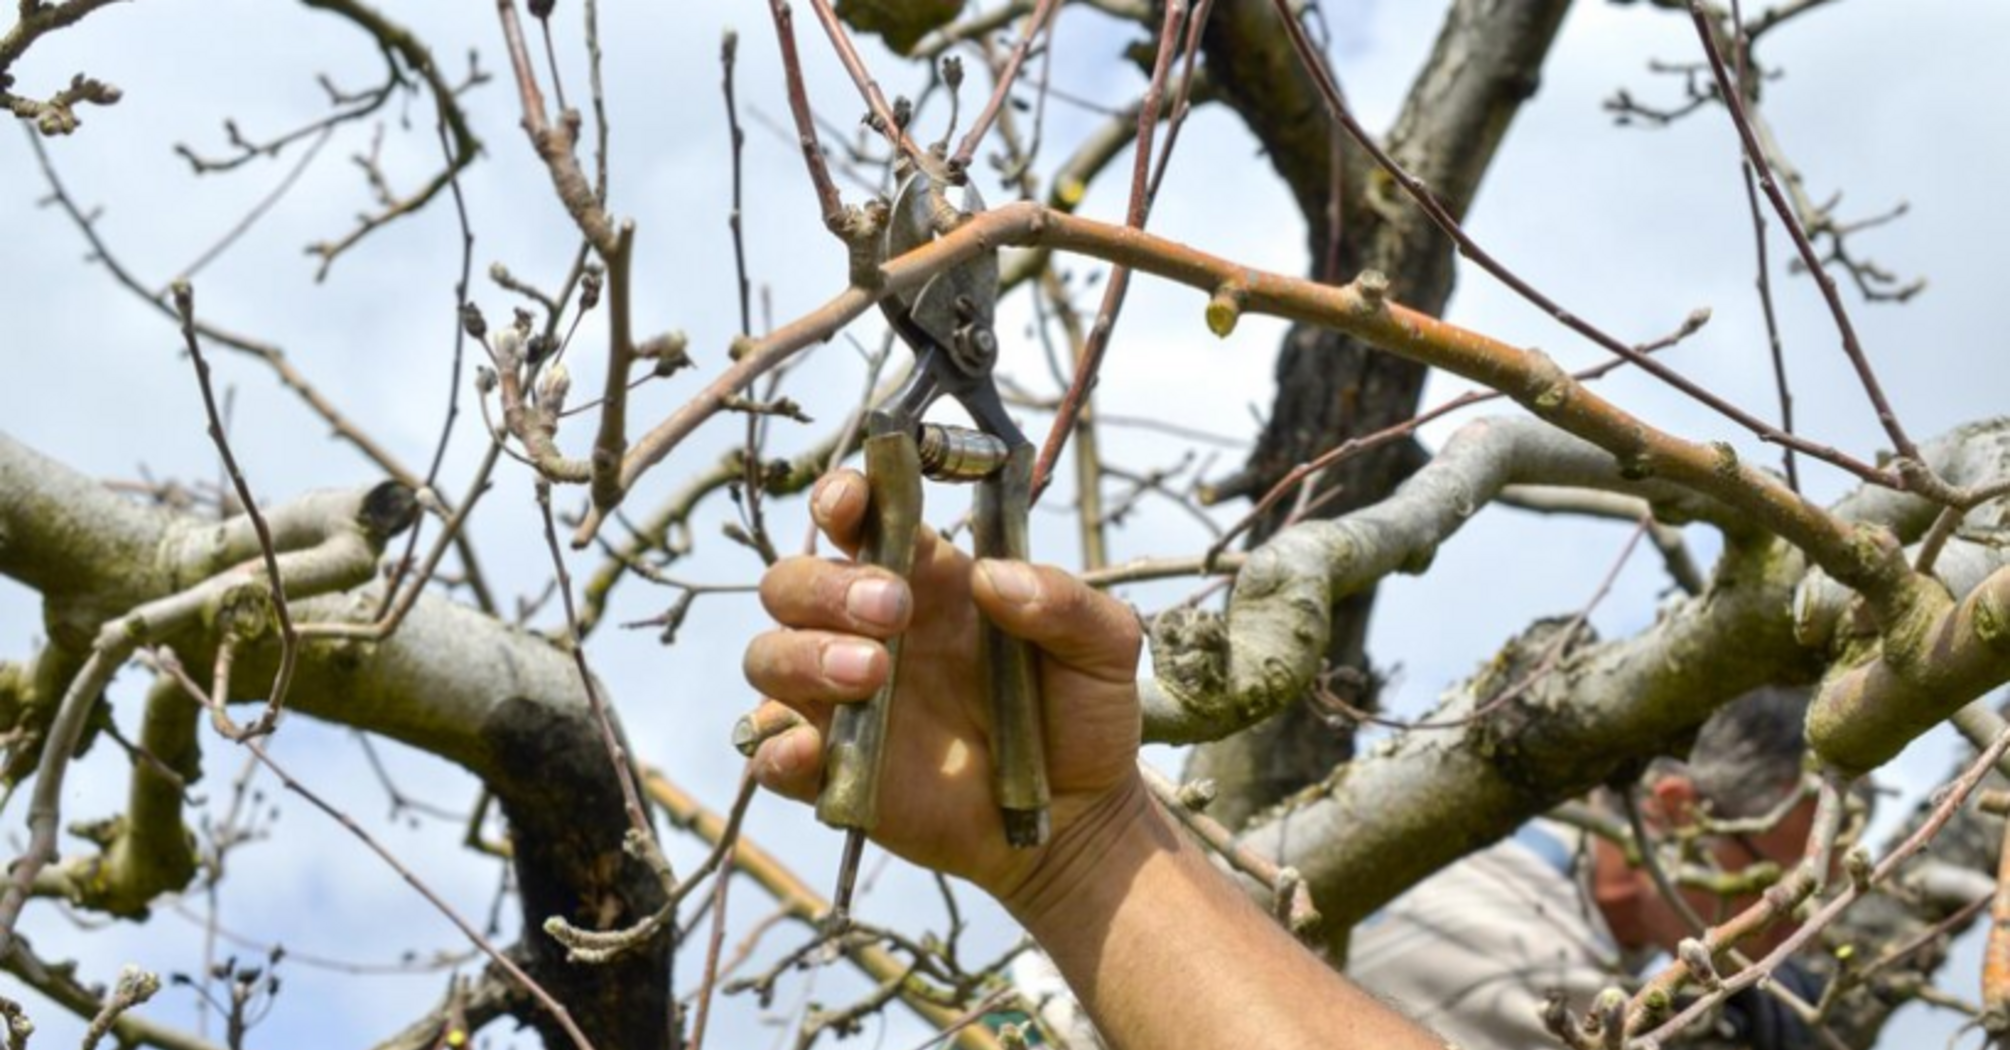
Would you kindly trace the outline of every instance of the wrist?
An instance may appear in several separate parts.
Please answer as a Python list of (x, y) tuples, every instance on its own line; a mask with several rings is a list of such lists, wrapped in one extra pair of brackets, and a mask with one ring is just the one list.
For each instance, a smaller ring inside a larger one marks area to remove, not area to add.
[(1147, 855), (1163, 843), (1150, 830), (1160, 816), (1141, 778), (1134, 773), (1094, 802), (1056, 835), (1023, 872), (991, 892), (1014, 918), (1039, 939), (1060, 913), (1091, 907), (1112, 887), (1120, 890)]

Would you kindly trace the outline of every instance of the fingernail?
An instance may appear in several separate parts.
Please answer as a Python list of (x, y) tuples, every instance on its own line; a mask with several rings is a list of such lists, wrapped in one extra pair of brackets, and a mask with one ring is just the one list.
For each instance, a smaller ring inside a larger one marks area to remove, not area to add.
[(827, 522), (837, 511), (843, 500), (845, 486), (832, 479), (822, 485), (816, 495), (815, 507), (818, 519)]
[(732, 742), (735, 748), (747, 757), (752, 757), (764, 742), (802, 724), (803, 720), (795, 712), (773, 705), (769, 705), (741, 717), (732, 728)]
[(907, 597), (906, 588), (892, 580), (881, 577), (866, 576), (854, 581), (847, 590), (846, 599), (847, 610), (855, 619), (884, 627), (896, 627), (905, 612)]
[(981, 563), (981, 569), (992, 587), (1002, 598), (1014, 604), (1025, 605), (1038, 599), (1040, 592), (1040, 583), (1038, 577), (1029, 566), (1022, 563), (996, 560), (987, 560)]
[(826, 645), (821, 654), (821, 668), (826, 677), (841, 684), (862, 685), (871, 679), (878, 649), (869, 643), (840, 641)]
[(752, 757), (758, 748), (761, 738), (752, 714), (739, 718), (732, 728), (731, 740), (733, 745), (743, 756)]

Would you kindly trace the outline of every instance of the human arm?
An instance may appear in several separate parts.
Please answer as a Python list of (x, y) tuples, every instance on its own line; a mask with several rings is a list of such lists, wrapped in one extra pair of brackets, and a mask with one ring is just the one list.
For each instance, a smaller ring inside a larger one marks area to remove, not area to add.
[[(756, 637), (745, 655), (748, 679), (769, 698), (754, 721), (772, 726), (778, 708), (793, 711), (806, 722), (761, 742), (754, 773), (765, 787), (801, 801), (814, 798), (821, 778), (822, 738), (835, 704), (867, 698), (886, 676), (887, 654), (880, 640), (906, 630), (876, 841), (911, 861), (964, 877), (1001, 901), (1046, 948), (1109, 1040), (1120, 1047), (1420, 1047), (1443, 1045), (1348, 983), (1271, 923), (1156, 807), (1137, 773), (1139, 624), (1130, 609), (1058, 569), (992, 561), (978, 563), (926, 531), (918, 541), (912, 586), (880, 570), (847, 562), (800, 558), (780, 562), (763, 580), (762, 600), (784, 628)], [(991, 793), (984, 694), (976, 664), (978, 612), (1040, 649), (1055, 834), (1045, 847), (1018, 851), (1006, 845)], [(855, 549), (866, 498), (863, 478), (844, 472), (825, 479), (812, 501), (819, 526), (847, 551)]]
[(1135, 779), (1100, 812), (1085, 817), (1071, 841), (1058, 842), (1040, 877), (1003, 903), (1045, 949), (1112, 1048), (1211, 1047), (1440, 1049), (1447, 1044), (1346, 980), (1293, 940), (1272, 918), (1260, 912), (1156, 803), (1140, 781)]

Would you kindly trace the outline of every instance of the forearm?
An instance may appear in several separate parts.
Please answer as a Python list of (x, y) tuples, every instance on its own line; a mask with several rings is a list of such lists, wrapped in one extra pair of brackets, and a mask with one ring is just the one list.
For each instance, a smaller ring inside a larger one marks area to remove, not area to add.
[(1132, 1048), (1254, 1046), (1329, 1050), (1435, 1048), (1445, 1044), (1351, 984), (1298, 944), (1247, 900), (1233, 880), (1214, 867), (1139, 786), (1084, 820), (1071, 853), (1061, 855), (1008, 905), (1047, 951), (1112, 1046)]

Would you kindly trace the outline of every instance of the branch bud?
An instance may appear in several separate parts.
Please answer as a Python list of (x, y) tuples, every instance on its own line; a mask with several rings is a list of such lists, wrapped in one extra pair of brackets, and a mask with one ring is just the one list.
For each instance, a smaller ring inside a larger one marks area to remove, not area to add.
[(511, 373), (516, 372), (523, 363), (523, 335), (513, 327), (497, 332), (490, 344), (491, 355), (498, 370)]
[(1701, 941), (1694, 938), (1684, 938), (1678, 944), (1676, 953), (1678, 958), (1696, 980), (1707, 989), (1714, 990), (1722, 983), (1710, 951)]
[(1597, 995), (1592, 1005), (1592, 1019), (1597, 1023), (1604, 1046), (1615, 1050), (1625, 1044), (1626, 1027), (1627, 995), (1622, 989), (1608, 986)]
[(549, 333), (540, 332), (533, 335), (526, 341), (526, 362), (534, 367), (549, 359), (559, 347), (557, 337)]
[(1385, 305), (1390, 286), (1389, 278), (1381, 270), (1367, 269), (1359, 273), (1354, 282), (1355, 287), (1361, 296), (1364, 304), (1370, 310), (1379, 310)]
[(464, 331), (471, 337), (478, 340), (485, 338), (488, 330), (486, 319), (477, 305), (471, 301), (463, 304), (461, 311), (461, 318)]
[(540, 382), (539, 397), (540, 406), (555, 416), (563, 411), (564, 402), (570, 390), (569, 371), (561, 361), (547, 373)]
[(1869, 854), (1860, 845), (1849, 850), (1843, 858), (1843, 868), (1854, 886), (1860, 891), (1867, 891), (1870, 887), (1874, 867)]
[(1216, 782), (1210, 778), (1202, 778), (1178, 786), (1177, 798), (1181, 805), (1192, 812), (1202, 812), (1218, 797), (1218, 788)]

